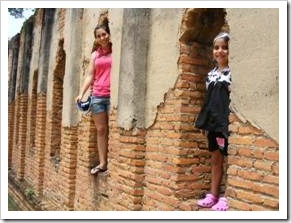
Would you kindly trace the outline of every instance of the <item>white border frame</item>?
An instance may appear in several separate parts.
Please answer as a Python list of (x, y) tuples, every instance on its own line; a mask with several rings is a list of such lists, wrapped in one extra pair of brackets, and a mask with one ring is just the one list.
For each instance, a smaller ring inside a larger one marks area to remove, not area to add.
[[(287, 178), (287, 123), (287, 105), (286, 101), (287, 89), (287, 1), (187, 1), (149, 1), (73, 1), (69, 3), (68, 1), (1, 1), (1, 101), (1, 202), (1, 219), (205, 219), (287, 219)], [(38, 212), (28, 211), (8, 211), (8, 158), (8, 122), (8, 111), (7, 107), (8, 103), (8, 68), (8, 39), (7, 32), (8, 8), (27, 8), (27, 6), (38, 8), (56, 8), (56, 4), (58, 8), (74, 8), (82, 8), (86, 5), (89, 8), (194, 8), (275, 8), (279, 8), (279, 130), (280, 136), (279, 143), (280, 147), (279, 156), (279, 167), (280, 171), (279, 186), (279, 211), (263, 211), (265, 212), (249, 211), (211, 212), (211, 215), (206, 211), (170, 211), (166, 212), (160, 211), (142, 211), (138, 212), (134, 211), (100, 211), (96, 212), (92, 211), (84, 212), (86, 211), (44, 211)]]

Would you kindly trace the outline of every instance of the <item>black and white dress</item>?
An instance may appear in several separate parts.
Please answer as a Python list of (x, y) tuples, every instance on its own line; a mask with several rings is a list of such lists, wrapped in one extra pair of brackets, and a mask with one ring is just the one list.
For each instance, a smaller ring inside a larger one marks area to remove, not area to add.
[(228, 143), (227, 141), (229, 133), (228, 132), (228, 128), (229, 120), (228, 122), (229, 111), (230, 95), (231, 73), (229, 67), (226, 68), (221, 71), (220, 72), (216, 66), (214, 69), (209, 72), (206, 81), (206, 96), (201, 110), (194, 124), (196, 128), (202, 129), (208, 131), (209, 150), (213, 151), (219, 148), (215, 140), (218, 137), (222, 137), (226, 140), (225, 147), (222, 152), (225, 155), (227, 155), (227, 147)]

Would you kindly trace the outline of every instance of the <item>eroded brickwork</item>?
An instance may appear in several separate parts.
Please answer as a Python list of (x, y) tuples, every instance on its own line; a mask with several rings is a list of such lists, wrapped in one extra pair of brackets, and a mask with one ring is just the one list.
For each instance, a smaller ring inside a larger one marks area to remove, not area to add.
[(230, 198), (230, 204), (233, 209), (250, 211), (251, 210), (277, 210), (279, 207), (279, 203), (278, 199), (279, 195), (279, 148), (277, 143), (269, 137), (261, 130), (253, 126), (249, 122), (244, 123), (234, 115), (230, 115), (230, 122), (231, 136), (229, 141), (230, 145), (230, 155), (228, 159), (228, 163), (229, 167), (227, 171), (228, 180), (227, 181), (227, 194)]

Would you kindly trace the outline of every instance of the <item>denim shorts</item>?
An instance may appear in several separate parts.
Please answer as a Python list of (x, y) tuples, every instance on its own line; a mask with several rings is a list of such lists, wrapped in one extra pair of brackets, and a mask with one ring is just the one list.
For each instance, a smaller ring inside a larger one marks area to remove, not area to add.
[(92, 96), (91, 106), (90, 111), (91, 109), (92, 114), (97, 114), (102, 112), (106, 112), (108, 113), (110, 109), (110, 97), (106, 97)]

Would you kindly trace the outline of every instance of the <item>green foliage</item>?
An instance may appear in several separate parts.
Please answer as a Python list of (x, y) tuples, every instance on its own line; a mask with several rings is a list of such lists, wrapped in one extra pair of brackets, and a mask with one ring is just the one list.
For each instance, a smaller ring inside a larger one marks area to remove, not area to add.
[[(25, 10), (30, 10), (29, 8), (8, 8), (8, 10), (9, 14), (17, 19), (20, 18), (24, 18), (24, 15), (23, 14)], [(34, 11), (36, 9), (31, 10)]]
[(23, 14), (24, 8), (8, 8), (8, 12), (9, 12), (12, 17), (13, 15), (16, 19), (19, 18), (23, 18)]
[(8, 195), (8, 211), (19, 211), (20, 209), (16, 203), (12, 198), (12, 197)]
[(34, 189), (32, 188), (26, 188), (24, 192), (24, 194), (28, 200), (32, 200), (35, 195)]

